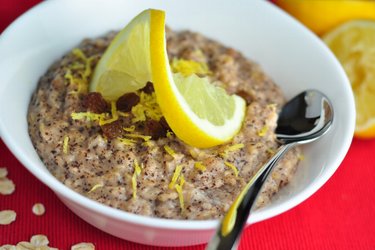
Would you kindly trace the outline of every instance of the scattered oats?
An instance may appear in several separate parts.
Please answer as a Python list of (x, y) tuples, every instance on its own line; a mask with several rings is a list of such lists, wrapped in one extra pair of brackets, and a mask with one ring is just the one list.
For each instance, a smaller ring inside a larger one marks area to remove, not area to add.
[(91, 243), (80, 243), (73, 245), (71, 248), (71, 250), (95, 250), (95, 246)]
[(44, 214), (45, 213), (45, 209), (44, 205), (40, 203), (37, 203), (33, 205), (32, 210), (32, 211), (35, 215), (40, 216)]
[(35, 246), (29, 242), (23, 241), (22, 241), (18, 243), (16, 247), (17, 250), (34, 250), (35, 248)]
[(2, 210), (4, 211), (0, 211), (0, 225), (6, 225), (11, 224), (14, 220), (15, 222), (16, 217), (16, 213), (12, 210)]
[(0, 178), (5, 178), (6, 177), (8, 173), (7, 168), (0, 168)]
[(43, 235), (39, 234), (41, 235), (35, 235), (31, 237), (30, 242), (32, 244), (37, 247), (46, 246), (49, 244), (49, 240), (48, 240), (47, 236)]
[(6, 245), (0, 246), (0, 250), (17, 250), (16, 246), (7, 244)]
[(5, 178), (0, 179), (0, 194), (4, 195), (8, 195), (13, 193), (15, 189), (15, 185), (12, 180), (10, 180), (5, 177)]

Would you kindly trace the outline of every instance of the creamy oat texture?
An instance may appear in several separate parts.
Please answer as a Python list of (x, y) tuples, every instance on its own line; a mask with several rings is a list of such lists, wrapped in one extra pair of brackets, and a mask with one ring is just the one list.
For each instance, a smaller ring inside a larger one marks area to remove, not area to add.
[[(173, 135), (150, 141), (147, 145), (141, 142), (134, 145), (126, 145), (117, 139), (109, 140), (103, 136), (97, 121), (71, 120), (72, 112), (85, 112), (81, 102), (88, 89), (70, 81), (66, 73), (71, 73), (75, 78), (74, 70), (85, 64), (83, 58), (70, 52), (53, 65), (41, 79), (30, 103), (28, 118), (30, 136), (39, 155), (51, 173), (68, 187), (92, 199), (116, 208), (133, 213), (156, 217), (199, 220), (217, 218), (222, 216), (245, 184), (278, 147), (274, 133), (277, 117), (277, 112), (285, 100), (280, 90), (258, 65), (250, 61), (235, 50), (224, 46), (199, 34), (185, 31), (177, 33), (167, 30), (167, 45), (170, 58), (182, 58), (206, 63), (212, 72), (212, 79), (218, 80), (229, 93), (240, 93), (246, 97), (248, 103), (245, 120), (242, 129), (229, 144), (203, 150), (197, 149), (186, 145)], [(269, 178), (257, 202), (258, 207), (268, 202), (273, 195), (290, 180), (298, 163), (298, 149), (287, 154)], [(85, 73), (90, 73), (115, 34), (111, 33), (104, 37), (93, 40), (85, 40), (78, 46), (87, 58), (91, 57), (90, 66)], [(178, 192), (168, 186), (178, 165), (182, 165), (182, 171), (185, 181), (182, 187), (184, 206), (182, 210)], [(134, 198), (134, 186), (132, 182), (135, 166), (135, 159), (142, 167), (140, 174), (136, 176), (136, 198)], [(164, 150), (166, 145), (175, 152), (173, 156)], [(135, 133), (143, 133), (141, 125), (136, 127)], [(238, 177), (235, 172), (230, 166), (235, 166), (238, 170)], [(196, 166), (196, 162), (200, 163), (205, 169)]]

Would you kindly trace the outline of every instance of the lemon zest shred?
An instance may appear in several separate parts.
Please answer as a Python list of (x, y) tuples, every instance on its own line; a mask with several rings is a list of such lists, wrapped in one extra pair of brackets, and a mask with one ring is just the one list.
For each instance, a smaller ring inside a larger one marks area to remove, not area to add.
[(182, 191), (182, 186), (178, 184), (176, 184), (175, 187), (175, 189), (178, 194), (180, 206), (182, 211), (184, 211), (184, 199)]
[(69, 143), (68, 145), (69, 141), (69, 137), (66, 135), (64, 136), (63, 145), (63, 153), (66, 154), (68, 153), (69, 149)]
[(74, 112), (72, 113), (71, 114), (71, 118), (74, 120), (81, 120), (85, 119), (91, 121), (100, 121), (104, 120), (107, 115), (107, 113), (98, 114), (91, 112), (77, 112), (79, 113)]
[(123, 136), (133, 138), (139, 138), (144, 140), (145, 141), (149, 141), (151, 138), (151, 136), (147, 136), (138, 134), (126, 134)]
[[(117, 111), (118, 115), (124, 117), (128, 117), (129, 115), (129, 114), (121, 111)], [(130, 132), (131, 132), (131, 131), (130, 130)]]
[(184, 76), (188, 76), (194, 74), (209, 75), (213, 73), (209, 70), (207, 63), (199, 62), (191, 60), (180, 59), (174, 58), (171, 64), (171, 68), (174, 73), (180, 73)]
[(302, 161), (306, 158), (305, 157), (303, 154), (299, 154), (298, 156), (298, 160)]
[(135, 130), (135, 126), (133, 125), (129, 127), (124, 127), (123, 130), (127, 132), (133, 132)]
[(269, 128), (266, 124), (265, 126), (262, 127), (260, 131), (258, 131), (258, 136), (263, 137), (265, 136)]
[(190, 154), (193, 158), (197, 158), (198, 157), (198, 153), (191, 148), (190, 150), (189, 148), (189, 152)]
[(232, 152), (238, 151), (239, 150), (243, 148), (244, 146), (244, 144), (240, 143), (236, 144), (234, 144), (224, 149), (225, 150), (218, 155), (222, 156), (223, 158), (227, 158), (229, 153)]
[(170, 188), (168, 189), (173, 189), (177, 180), (178, 180), (178, 178), (182, 170), (182, 165), (177, 165), (176, 167), (173, 175), (171, 181), (168, 186)]
[(89, 193), (91, 193), (95, 191), (95, 190), (104, 186), (103, 184), (97, 184), (93, 186), (88, 192)]
[[(71, 51), (74, 56), (83, 61), (83, 63), (79, 62), (74, 62), (70, 65), (67, 68), (66, 74), (63, 76), (67, 79), (68, 79), (70, 84), (72, 85), (74, 84), (78, 86), (76, 90), (70, 91), (69, 94), (78, 94), (84, 92), (86, 92), (88, 88), (89, 78), (91, 76), (92, 72), (92, 68), (91, 64), (95, 57), (93, 56), (89, 58), (85, 55), (81, 49), (77, 48), (76, 48)], [(79, 76), (80, 74), (80, 78), (74, 76), (72, 72), (73, 69)]]
[(134, 123), (141, 121), (145, 121), (147, 117), (148, 118), (158, 121), (159, 121), (162, 116), (163, 116), (160, 108), (157, 102), (155, 93), (148, 94), (144, 92), (140, 92), (139, 96), (140, 100), (138, 104), (133, 107), (132, 108), (131, 113), (135, 116), (132, 120), (133, 124)]
[(72, 54), (78, 58), (84, 60), (82, 61), (86, 61), (87, 59), (86, 55), (84, 54), (82, 50), (78, 48), (74, 48), (72, 51)]
[(179, 180), (180, 178), (180, 183), (178, 184), (182, 187), (186, 181), (185, 180), (184, 176), (181, 174)]
[(99, 125), (103, 125), (111, 123), (117, 120), (118, 120), (119, 116), (117, 112), (116, 102), (114, 101), (112, 101), (111, 104), (111, 112), (112, 118), (111, 118), (107, 120), (101, 120), (99, 121)]
[(164, 148), (167, 153), (173, 157), (177, 156), (176, 155), (175, 151), (167, 145), (164, 145)]
[(275, 150), (271, 148), (267, 148), (266, 151), (270, 154), (274, 154), (275, 152)]
[(152, 146), (152, 141), (146, 141), (142, 143), (142, 145), (148, 147)]
[(133, 191), (132, 195), (133, 199), (136, 199), (137, 197), (137, 179), (136, 172), (134, 172), (132, 176), (132, 187)]
[(140, 165), (139, 165), (137, 160), (135, 158), (134, 163), (135, 172), (137, 173), (138, 176), (141, 172), (141, 168)]
[(275, 103), (271, 103), (267, 105), (267, 107), (272, 108), (276, 108), (277, 106), (277, 104)]
[(133, 195), (133, 199), (136, 199), (137, 197), (137, 175), (138, 177), (141, 173), (141, 168), (138, 163), (136, 159), (135, 159), (133, 163), (134, 165), (134, 171), (132, 177), (132, 183)]
[(136, 141), (132, 139), (124, 138), (117, 138), (121, 143), (125, 145), (132, 146), (136, 144)]
[(199, 170), (201, 171), (205, 171), (206, 170), (206, 166), (203, 165), (202, 162), (195, 162), (194, 167)]
[(236, 177), (238, 177), (238, 172), (239, 172), (236, 166), (229, 162), (226, 161), (223, 163), (234, 171)]
[(166, 134), (167, 138), (170, 138), (168, 139), (172, 138), (173, 134), (173, 132), (169, 130), (168, 130)]

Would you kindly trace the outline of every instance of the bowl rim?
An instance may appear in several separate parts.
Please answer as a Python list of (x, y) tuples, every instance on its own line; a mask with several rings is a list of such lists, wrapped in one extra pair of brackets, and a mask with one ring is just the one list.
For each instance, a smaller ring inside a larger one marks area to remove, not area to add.
[[(0, 134), (5, 144), (16, 158), (40, 181), (46, 185), (59, 196), (61, 196), (87, 209), (114, 219), (148, 227), (152, 226), (158, 228), (178, 230), (210, 230), (216, 228), (219, 220), (186, 220), (166, 219), (139, 215), (113, 208), (90, 199), (72, 190), (60, 182), (53, 176), (42, 171), (37, 171), (39, 164), (30, 160), (22, 155), (22, 145), (18, 145), (13, 142), (10, 135), (6, 133), (7, 129), (0, 119)], [(293, 208), (308, 198), (322, 187), (334, 173), (344, 158), (348, 150), (351, 143), (355, 125), (355, 119), (352, 119), (348, 131), (346, 135), (346, 139), (330, 168), (323, 174), (317, 178), (307, 187), (292, 198), (278, 206), (263, 209), (254, 212), (247, 223), (255, 223), (275, 216)], [(293, 24), (302, 32), (317, 44), (326, 55), (326, 59), (330, 61), (337, 69), (337, 73), (347, 89), (344, 93), (348, 93), (347, 99), (353, 104), (347, 112), (347, 117), (355, 117), (354, 102), (354, 98), (351, 94), (350, 83), (344, 71), (339, 63), (332, 53), (312, 32), (308, 30), (300, 23)], [(0, 48), (3, 41), (9, 34), (13, 32), (13, 27), (22, 22), (30, 16), (35, 15), (39, 12), (50, 8), (54, 5), (59, 5), (61, 1), (43, 1), (25, 12), (9, 25), (0, 35)], [(279, 9), (271, 3), (262, 0), (260, 4), (268, 5), (271, 11), (279, 15), (283, 15), (286, 21), (295, 23), (294, 19)]]

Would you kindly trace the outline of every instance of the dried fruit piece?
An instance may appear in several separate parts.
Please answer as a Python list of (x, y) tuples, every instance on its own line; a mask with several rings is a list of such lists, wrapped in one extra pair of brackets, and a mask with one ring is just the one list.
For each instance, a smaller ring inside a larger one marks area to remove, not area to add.
[(0, 178), (5, 178), (7, 176), (8, 172), (6, 168), (0, 168)]
[(0, 179), (0, 194), (4, 195), (8, 195), (13, 193), (15, 189), (15, 185), (14, 185), (13, 181), (6, 178), (2, 178), (4, 179)]
[(0, 211), (0, 225), (6, 225), (11, 224), (14, 220), (15, 222), (16, 217), (16, 213), (12, 210), (2, 210), (4, 211)]
[(43, 235), (35, 235), (31, 237), (30, 242), (32, 244), (37, 247), (46, 246), (49, 244), (49, 240), (48, 240), (47, 236)]
[(119, 98), (116, 103), (117, 109), (124, 112), (130, 112), (133, 106), (137, 105), (140, 101), (140, 97), (137, 94), (133, 93), (129, 93), (125, 94), (120, 97)]
[(249, 105), (253, 100), (253, 99), (250, 94), (243, 90), (239, 90), (241, 91), (236, 92), (236, 96), (237, 95), (241, 97), (245, 100), (247, 105)]
[(82, 242), (84, 243), (79, 243), (72, 246), (71, 249), (72, 250), (94, 250), (95, 248), (95, 247), (92, 243), (88, 243)]
[(151, 136), (152, 138), (152, 139), (156, 140), (160, 138), (165, 136), (167, 131), (158, 121), (153, 120), (149, 120), (146, 122), (145, 131), (146, 134)]
[(161, 117), (159, 121), (159, 122), (164, 129), (167, 130), (171, 130), (167, 122), (164, 117)]
[(40, 216), (44, 214), (45, 213), (45, 209), (44, 205), (40, 203), (37, 203), (33, 205), (32, 210), (32, 211), (35, 215)]
[(153, 92), (154, 92), (154, 90), (153, 83), (151, 82), (147, 82), (147, 83), (145, 87), (140, 90), (145, 93), (150, 94)]
[(118, 120), (101, 126), (101, 130), (102, 129), (104, 135), (109, 139), (113, 139), (121, 136), (124, 132), (124, 131), (122, 128), (121, 122)]
[(94, 113), (98, 113), (98, 114), (107, 112), (109, 109), (108, 103), (105, 100), (100, 93), (96, 92), (91, 92), (87, 94), (84, 100), (84, 107), (86, 107), (88, 111), (90, 111)]

